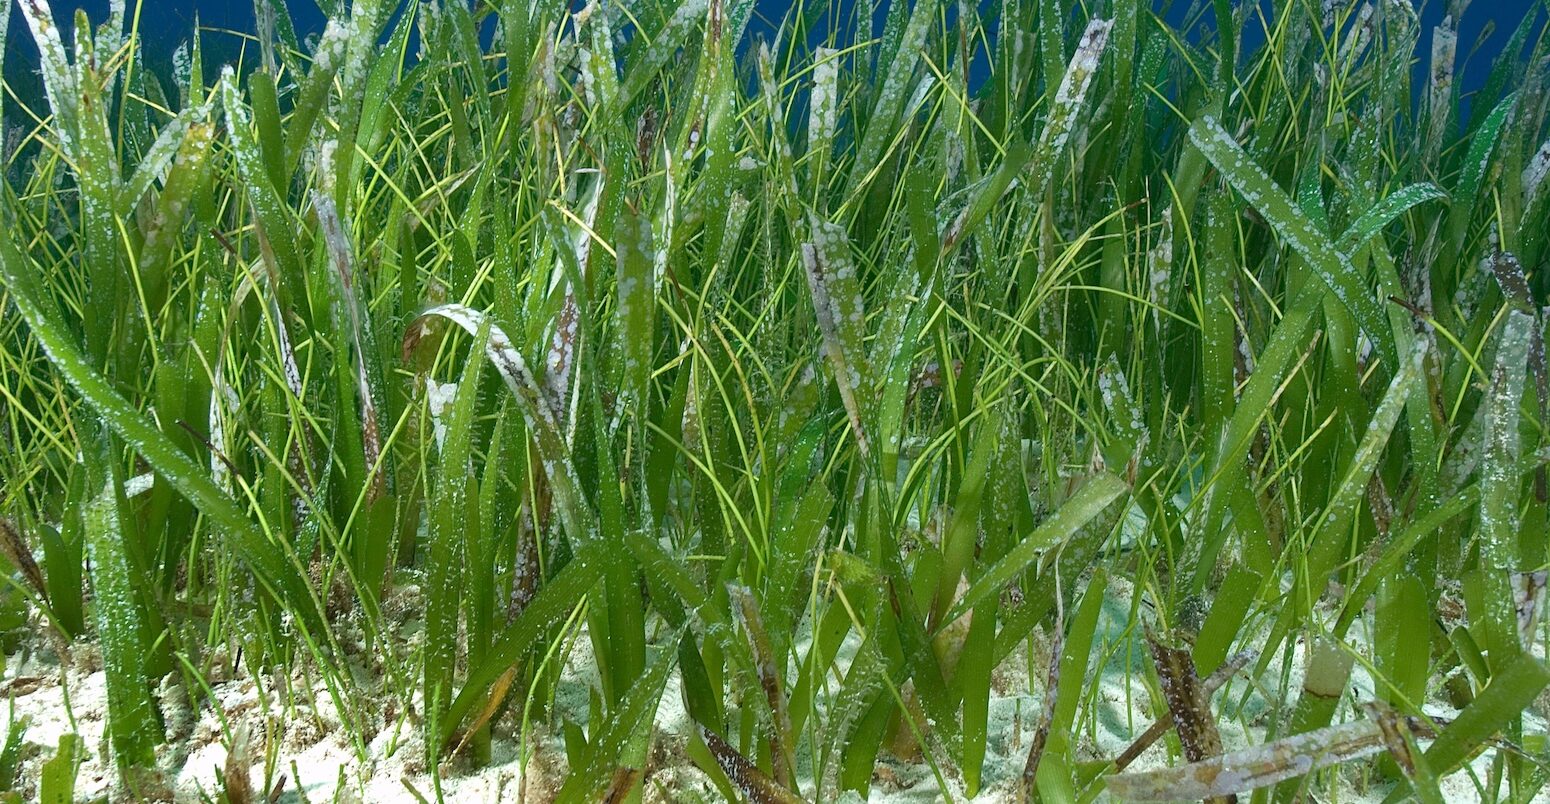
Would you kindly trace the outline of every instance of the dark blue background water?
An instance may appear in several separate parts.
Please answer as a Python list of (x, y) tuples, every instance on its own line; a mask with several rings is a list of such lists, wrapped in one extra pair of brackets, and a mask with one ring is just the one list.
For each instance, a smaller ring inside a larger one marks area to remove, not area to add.
[[(175, 49), (190, 37), (196, 21), (207, 31), (204, 47), (219, 58), (234, 58), (240, 47), (240, 38), (223, 31), (248, 32), (255, 30), (252, 0), (142, 0), (140, 26), (151, 64), (164, 63)], [(1461, 87), (1465, 93), (1478, 89), (1491, 65), (1531, 7), (1543, 3), (1550, 8), (1550, 0), (1473, 0), (1460, 25), (1459, 48)], [(15, 15), (7, 48), (7, 69), (35, 63), (35, 54), (25, 24)], [(287, 0), (299, 37), (321, 32), (326, 21), (315, 0)], [(67, 28), (76, 8), (84, 8), (95, 25), (107, 17), (108, 0), (49, 0), (60, 23)], [(1446, 0), (1418, 0), (1423, 25), (1421, 61), (1417, 69), (1424, 67), (1431, 29), (1444, 18)], [(753, 34), (778, 23), (791, 5), (790, 0), (757, 0), (757, 13), (750, 27)], [(1154, 0), (1170, 24), (1182, 25), (1187, 17), (1188, 0)], [(1251, 38), (1259, 24), (1251, 20), (1245, 35)], [(1, 0), (14, 14), (14, 0)], [(855, 0), (837, 0), (844, 8)], [(137, 0), (127, 0), (132, 12)]]

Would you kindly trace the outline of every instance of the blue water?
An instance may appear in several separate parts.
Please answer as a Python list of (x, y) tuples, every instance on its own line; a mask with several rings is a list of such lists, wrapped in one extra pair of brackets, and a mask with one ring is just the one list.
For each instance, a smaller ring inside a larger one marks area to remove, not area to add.
[[(162, 62), (191, 35), (196, 21), (209, 32), (204, 44), (213, 52), (232, 59), (240, 49), (240, 39), (223, 31), (250, 32), (254, 29), (253, 3), (249, 0), (142, 0), (140, 26), (150, 62)], [(1480, 88), (1493, 62), (1530, 9), (1541, 2), (1550, 8), (1550, 0), (1474, 0), (1461, 20), (1459, 38), (1460, 86), (1465, 94)], [(315, 0), (287, 0), (299, 36), (304, 37), (321, 31), (326, 21)], [(61, 25), (68, 26), (76, 8), (83, 8), (95, 24), (107, 16), (108, 0), (49, 0)], [(1431, 29), (1443, 19), (1447, 3), (1443, 0), (1417, 0), (1424, 26), (1418, 69), (1424, 69)], [(7, 51), (7, 64), (31, 62), (35, 57), (24, 25), (15, 18)], [(752, 35), (759, 35), (761, 26), (768, 33), (771, 21), (778, 23), (790, 5), (789, 0), (758, 0), (757, 14), (750, 27)], [(1191, 4), (1185, 0), (1155, 0), (1170, 24), (1183, 24)], [(839, 0), (843, 9), (855, 0)], [(0, 0), (4, 3), (14, 11), (13, 0)], [(1254, 21), (1245, 36), (1253, 38)], [(132, 8), (137, 0), (127, 0)], [(850, 16), (842, 10), (841, 18)]]

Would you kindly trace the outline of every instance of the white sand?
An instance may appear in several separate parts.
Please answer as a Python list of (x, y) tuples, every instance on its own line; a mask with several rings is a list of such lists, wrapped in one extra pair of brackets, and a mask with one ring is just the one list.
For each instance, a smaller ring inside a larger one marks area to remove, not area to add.
[[(397, 701), (388, 693), (368, 707), (374, 718), (364, 761), (345, 735), (324, 683), (299, 670), (288, 680), (298, 690), (312, 690), (312, 699), (284, 712), (286, 696), (240, 672), (235, 679), (210, 680), (215, 702), (191, 713), (177, 687), (162, 685), (163, 710), (173, 738), (159, 756), (165, 788), (179, 802), (217, 796), (229, 751), (220, 717), (248, 737), (253, 789), (268, 790), (284, 776), (282, 801), (414, 801), (407, 786), (434, 801), (436, 785), (424, 767), (418, 700)], [(122, 796), (104, 744), (106, 681), (90, 644), (75, 646), (73, 668), (66, 670), (46, 647), (10, 658), (0, 689), (15, 700), (16, 716), (28, 720), (20, 790), (26, 799), (35, 801), (40, 764), (53, 756), (60, 735), (73, 731), (83, 737), (86, 754), (77, 779), (77, 800)], [(1116, 599), (1107, 604), (1096, 662), (1104, 661), (1095, 704), (1082, 710), (1072, 739), (1079, 760), (1114, 757), (1151, 723), (1151, 703), (1142, 682), (1145, 658), (1137, 651), (1113, 650), (1129, 611), (1125, 587), (1116, 584)], [(495, 724), (491, 765), (473, 770), (460, 761), (443, 772), (440, 792), (448, 802), (548, 801), (564, 778), (567, 763), (557, 727), (543, 727), (519, 750), (517, 710)], [(1033, 650), (1037, 681), (1030, 682), (1025, 651), (995, 671), (984, 788), (974, 799), (964, 797), (959, 778), (947, 779), (953, 799), (992, 802), (1011, 800), (1040, 711), (1046, 648), (1036, 638)], [(708, 777), (689, 762), (681, 749), (691, 727), (675, 675), (659, 704), (647, 786), (647, 801), (715, 800), (719, 797)], [(1272, 713), (1266, 702), (1241, 675), (1216, 695), (1224, 747), (1229, 751), (1263, 742)], [(926, 766), (884, 759), (873, 776), (872, 802), (921, 802), (941, 800), (936, 779)], [(599, 682), (587, 639), (573, 639), (555, 703), (568, 718), (585, 723), (590, 692)], [(1387, 793), (1389, 784), (1360, 763), (1328, 773), (1328, 801), (1374, 802)], [(1259, 690), (1275, 690), (1285, 669), (1291, 690), (1300, 689), (1305, 649), (1300, 643), (1288, 668), (1272, 661)], [(1444, 781), (1448, 801), (1476, 801), (1480, 798), (1468, 773), (1459, 772)], [(1130, 768), (1140, 770), (1174, 763), (1164, 739)], [(1350, 683), (1358, 701), (1371, 699), (1372, 682), (1359, 663)], [(806, 798), (819, 793), (805, 752), (799, 751), (798, 769)], [(1488, 750), (1471, 765), (1483, 780), (1492, 758)], [(1457, 714), (1434, 700), (1426, 711), (1444, 717)], [(1348, 697), (1336, 719), (1356, 718)], [(1531, 713), (1525, 725), (1543, 732), (1544, 721)], [(413, 615), (399, 622), (406, 633), (419, 627)], [(1364, 650), (1360, 627), (1352, 632), (1355, 649)], [(841, 654), (841, 670), (854, 650), (853, 643)], [(371, 677), (358, 672), (363, 688), (371, 688)], [(274, 757), (265, 773), (265, 744)]]

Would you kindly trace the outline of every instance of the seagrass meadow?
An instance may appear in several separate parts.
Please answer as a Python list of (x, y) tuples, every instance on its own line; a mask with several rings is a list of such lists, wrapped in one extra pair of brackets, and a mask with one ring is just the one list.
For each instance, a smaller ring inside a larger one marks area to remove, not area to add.
[(299, 35), (284, 0), (258, 0), (256, 32), (190, 30), (169, 71), (147, 67), (137, 0), (114, 0), (105, 19), (57, 19), (46, 0), (16, 0), (0, 31), (10, 49), (0, 187), (0, 629), (9, 712), (0, 741), (0, 801), (964, 801), (1527, 802), (1547, 796), (1550, 381), (1544, 334), (1550, 311), (1550, 3), (1494, 31), (1506, 44), (1468, 94), (1459, 78), (1474, 49), (1455, 24), (1491, 10), (1452, 0), (1441, 25), (1425, 25), (1409, 0), (1153, 5), (1141, 0), (798, 4), (770, 20), (749, 0), (323, 0), (327, 29)]

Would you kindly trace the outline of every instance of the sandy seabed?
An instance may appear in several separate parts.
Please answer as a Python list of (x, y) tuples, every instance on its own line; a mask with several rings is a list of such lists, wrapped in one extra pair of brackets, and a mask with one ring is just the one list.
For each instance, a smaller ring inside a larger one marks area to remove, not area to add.
[[(327, 688), (315, 672), (299, 671), (261, 681), (239, 668), (228, 677), (206, 679), (214, 695), (195, 709), (172, 675), (156, 690), (169, 734), (159, 754), (159, 771), (145, 788), (178, 802), (216, 801), (230, 760), (227, 733), (247, 736), (246, 762), (252, 789), (263, 795), (279, 786), (277, 802), (414, 802), (417, 794), (434, 801), (438, 782), (425, 767), (418, 697), (403, 702), (391, 691), (361, 708), (377, 719), (363, 753), (351, 742)], [(53, 756), (62, 734), (78, 733), (85, 753), (76, 780), (77, 801), (128, 799), (107, 754), (105, 676), (94, 644), (73, 644), (68, 664), (41, 638), (8, 658), (0, 691), (14, 703), (14, 719), (27, 721), (19, 789), (25, 800), (37, 800), (41, 764)], [(558, 726), (538, 725), (520, 739), (521, 706), (510, 706), (493, 727), (490, 763), (477, 769), (458, 759), (440, 769), (440, 794), (448, 802), (550, 801), (567, 775), (566, 757)], [(1080, 714), (1075, 737), (1079, 759), (1115, 757), (1152, 722), (1152, 704), (1139, 675), (1144, 659), (1126, 634), (1127, 590), (1120, 583), (1105, 611), (1099, 650), (1098, 699)], [(961, 779), (947, 779), (955, 801), (996, 802), (1012, 800), (1043, 701), (1042, 670), (1029, 677), (1028, 666), (1044, 667), (1048, 646), (1036, 636), (1029, 649), (1013, 656), (994, 672), (984, 787), (973, 799), (962, 794)], [(712, 783), (685, 755), (683, 746), (692, 729), (676, 674), (669, 682), (658, 708), (646, 782), (647, 802), (716, 801), (721, 797)], [(1221, 736), (1226, 751), (1262, 743), (1272, 709), (1241, 675), (1216, 694)], [(885, 757), (873, 776), (872, 802), (923, 802), (943, 800), (935, 777), (928, 766)], [(589, 643), (583, 634), (571, 639), (555, 701), (558, 712), (585, 723), (590, 692), (599, 682)], [(1363, 762), (1326, 774), (1325, 801), (1377, 802), (1391, 786)], [(407, 656), (419, 632), (417, 590), (404, 586), (389, 611), (396, 610), (401, 649)], [(1265, 678), (1275, 683), (1284, 676), (1298, 690), (1308, 647), (1299, 642), (1289, 663), (1271, 662)], [(1479, 801), (1480, 796), (1470, 772), (1458, 771), (1445, 778), (1442, 789), (1449, 802)], [(1351, 679), (1352, 691), (1337, 718), (1354, 716), (1349, 702), (1371, 700), (1372, 681), (1358, 663)], [(1160, 767), (1171, 762), (1165, 740), (1154, 745), (1129, 770)], [(804, 798), (819, 796), (809, 759), (798, 756)], [(352, 668), (363, 690), (388, 686), (359, 668)], [(1426, 704), (1428, 714), (1449, 718), (1457, 713), (1437, 699)], [(1471, 765), (1483, 780), (1493, 753), (1486, 750)], [(843, 673), (854, 645), (843, 651), (834, 673)], [(1545, 720), (1531, 712), (1526, 725), (1542, 731)], [(840, 801), (862, 800), (849, 792)]]

